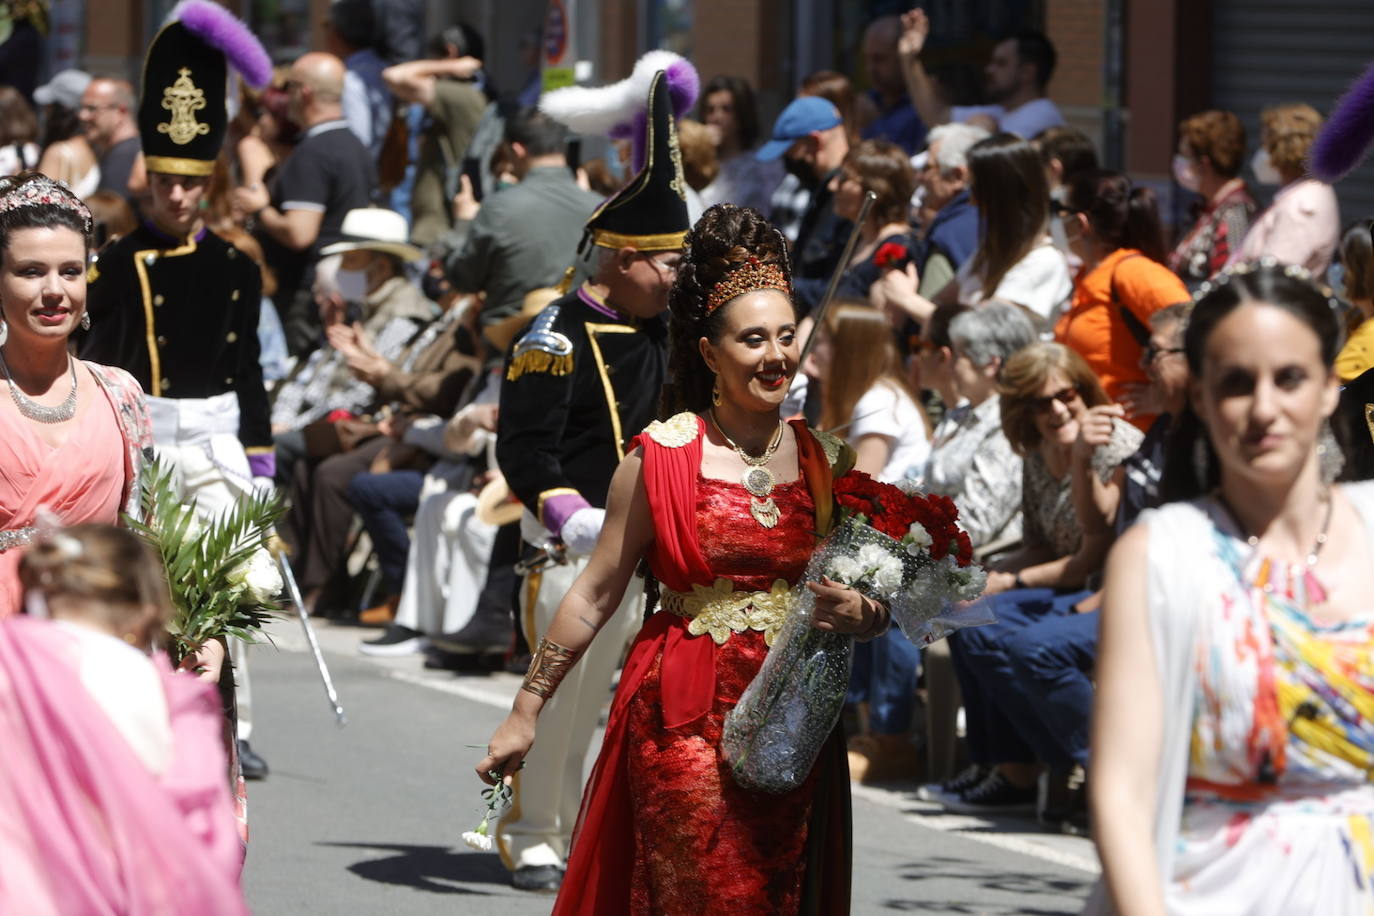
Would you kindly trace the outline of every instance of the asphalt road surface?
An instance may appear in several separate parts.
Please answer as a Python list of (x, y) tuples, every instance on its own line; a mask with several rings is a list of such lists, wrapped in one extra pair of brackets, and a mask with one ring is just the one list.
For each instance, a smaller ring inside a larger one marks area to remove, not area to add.
[[(297, 620), (288, 620), (271, 628), (276, 645), (254, 647), (251, 668), (255, 706), (252, 745), (272, 765), (269, 779), (249, 784), (250, 845), (244, 880), (250, 906), (256, 914), (417, 914), (521, 916), (550, 913), (552, 897), (514, 891), (496, 855), (469, 850), (460, 838), (479, 821), (484, 807), (472, 767), (492, 730), (500, 721), (520, 681), (513, 675), (461, 676), (422, 669), (419, 657), (376, 661), (357, 656), (356, 645), (376, 632), (319, 623), (317, 629), (350, 724), (337, 728)], [(854, 790), (854, 913), (1076, 914), (1095, 877), (1096, 860), (1086, 839), (1041, 834), (1031, 822), (950, 816), (914, 799), (914, 784)]]

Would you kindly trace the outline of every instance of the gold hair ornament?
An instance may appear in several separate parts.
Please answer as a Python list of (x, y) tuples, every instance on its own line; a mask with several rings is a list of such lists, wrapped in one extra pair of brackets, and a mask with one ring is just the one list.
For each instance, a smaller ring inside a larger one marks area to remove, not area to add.
[(777, 290), (790, 297), (791, 287), (785, 270), (780, 265), (763, 263), (756, 257), (751, 256), (724, 276), (712, 288), (708, 294), (706, 311), (708, 315), (724, 304), (739, 296), (752, 292), (765, 289)]

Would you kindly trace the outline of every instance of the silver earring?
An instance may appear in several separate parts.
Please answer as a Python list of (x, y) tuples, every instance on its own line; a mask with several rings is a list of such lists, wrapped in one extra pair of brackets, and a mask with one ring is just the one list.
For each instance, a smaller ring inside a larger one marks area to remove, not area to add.
[(8, 334), (8, 323), (0, 320), (0, 346), (3, 346), (7, 340)]
[(1324, 484), (1332, 484), (1340, 475), (1345, 465), (1345, 457), (1331, 427), (1329, 419), (1324, 421), (1317, 445), (1317, 450), (1319, 465), (1319, 473)]
[(80, 327), (84, 330), (89, 330), (91, 326), (91, 319), (88, 311), (84, 312), (80, 320)]

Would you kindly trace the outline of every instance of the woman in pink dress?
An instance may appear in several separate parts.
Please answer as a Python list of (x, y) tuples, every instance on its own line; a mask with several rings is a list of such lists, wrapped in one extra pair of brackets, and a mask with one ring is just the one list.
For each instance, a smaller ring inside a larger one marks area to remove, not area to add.
[(121, 510), (132, 510), (144, 450), (151, 447), (151, 429), (142, 391), (135, 380), (122, 370), (74, 360), (68, 353), (68, 339), (78, 327), (90, 326), (86, 311), (86, 272), (92, 222), (88, 208), (67, 189), (44, 176), (31, 172), (0, 180), (0, 371), (6, 391), (0, 393), (0, 619), (19, 612), (18, 564), (24, 547), (32, 540), (39, 510), (50, 510), (66, 525), (90, 522), (117, 524)]

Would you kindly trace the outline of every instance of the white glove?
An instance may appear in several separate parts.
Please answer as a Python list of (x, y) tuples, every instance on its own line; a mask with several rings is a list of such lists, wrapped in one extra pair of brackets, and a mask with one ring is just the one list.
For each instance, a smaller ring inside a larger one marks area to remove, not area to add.
[(603, 526), (605, 517), (605, 509), (587, 507), (576, 511), (566, 520), (558, 535), (571, 555), (584, 556), (591, 553)]

